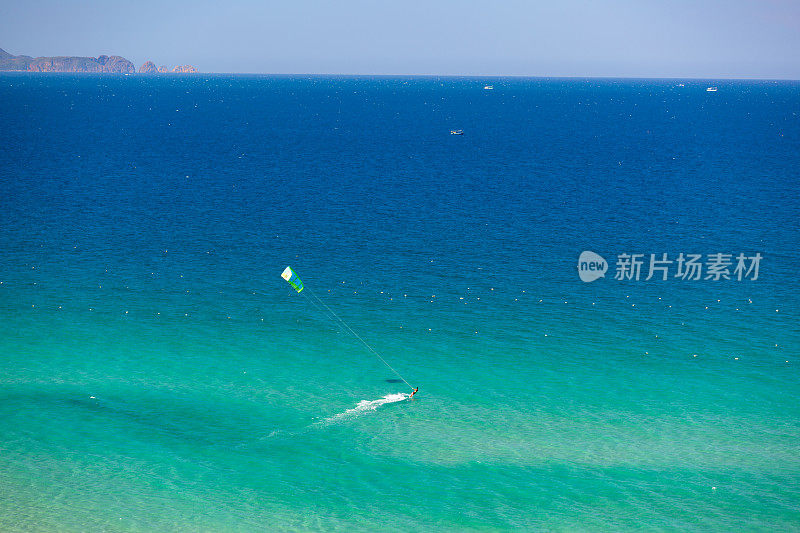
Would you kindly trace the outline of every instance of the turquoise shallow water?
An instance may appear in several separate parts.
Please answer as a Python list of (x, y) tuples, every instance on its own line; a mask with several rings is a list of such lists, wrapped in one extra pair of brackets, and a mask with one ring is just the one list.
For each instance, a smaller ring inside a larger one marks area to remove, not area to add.
[[(0, 305), (0, 528), (6, 531), (385, 530), (792, 530), (800, 528), (800, 389), (798, 385), (797, 182), (800, 98), (797, 83), (729, 82), (711, 95), (700, 82), (589, 80), (493, 80), (495, 91), (482, 91), (484, 80), (446, 78), (117, 77), (8, 75), (0, 77), (3, 122)], [(763, 253), (759, 280), (579, 281), (576, 257), (592, 249), (613, 263), (618, 253)], [(278, 277), (290, 263), (310, 288), (421, 390), (414, 401), (390, 401), (409, 390), (385, 366)]]

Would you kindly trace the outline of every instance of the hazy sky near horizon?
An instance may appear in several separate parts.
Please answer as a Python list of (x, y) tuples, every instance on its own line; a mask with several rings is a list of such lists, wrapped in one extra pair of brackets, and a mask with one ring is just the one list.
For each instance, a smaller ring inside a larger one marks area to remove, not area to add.
[(283, 2), (248, 0), (138, 1), (0, 0), (0, 47), (11, 53), (35, 56), (64, 55), (96, 56), (102, 54), (125, 56), (139, 66), (147, 60), (166, 65), (193, 64), (202, 72), (571, 76), (788, 78), (800, 79), (800, 0), (574, 0), (532, 1), (410, 0), (395, 2), (375, 0), (295, 1)]

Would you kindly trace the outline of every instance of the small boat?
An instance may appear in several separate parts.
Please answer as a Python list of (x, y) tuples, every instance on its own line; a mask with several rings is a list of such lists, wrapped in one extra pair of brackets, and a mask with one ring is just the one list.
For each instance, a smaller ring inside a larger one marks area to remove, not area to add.
[(717, 92), (718, 88), (715, 86), (711, 87), (708, 87), (706, 90), (706, 92)]
[(463, 130), (459, 130), (461, 129), (457, 130), (451, 130), (450, 133), (452, 135), (463, 135)]
[(485, 90), (492, 90), (494, 89), (493, 85), (486, 85), (482, 88)]

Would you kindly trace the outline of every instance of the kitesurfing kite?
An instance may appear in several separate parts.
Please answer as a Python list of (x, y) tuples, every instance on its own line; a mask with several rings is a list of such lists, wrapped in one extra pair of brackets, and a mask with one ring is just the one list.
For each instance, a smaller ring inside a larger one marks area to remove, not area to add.
[(292, 269), (288, 265), (285, 270), (282, 272), (281, 277), (285, 280), (299, 293), (305, 288), (302, 281)]

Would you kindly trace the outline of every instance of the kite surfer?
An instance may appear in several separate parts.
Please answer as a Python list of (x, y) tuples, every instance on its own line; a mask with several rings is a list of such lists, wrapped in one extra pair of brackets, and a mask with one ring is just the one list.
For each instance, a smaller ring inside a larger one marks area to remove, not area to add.
[[(374, 355), (395, 374), (410, 387), (410, 383), (402, 376), (371, 346), (329, 307), (309, 288), (305, 288), (303, 282), (291, 267), (287, 266), (280, 276), (291, 285), (297, 293), (303, 293), (314, 306), (321, 311), (338, 326), (348, 331), (357, 339)], [(407, 397), (410, 399), (417, 393), (418, 387)]]

